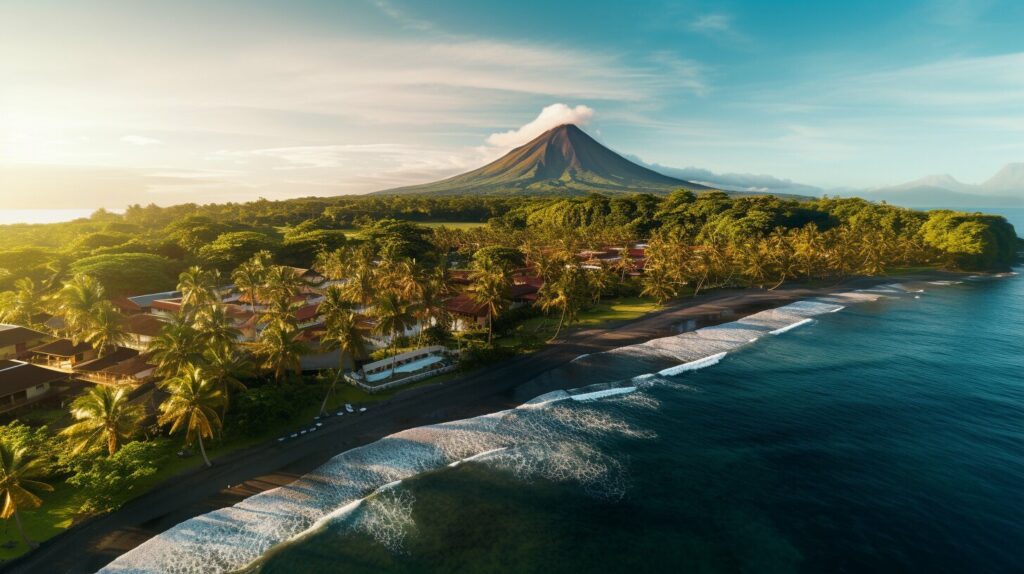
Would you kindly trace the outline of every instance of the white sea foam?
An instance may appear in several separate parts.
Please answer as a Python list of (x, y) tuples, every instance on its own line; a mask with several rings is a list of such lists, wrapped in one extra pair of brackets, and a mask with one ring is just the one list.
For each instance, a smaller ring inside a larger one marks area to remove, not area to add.
[(768, 334), (775, 335), (779, 335), (799, 327), (813, 322), (813, 319), (807, 318), (787, 326), (772, 331)]
[(570, 395), (570, 398), (576, 401), (589, 401), (617, 395), (631, 393), (637, 390), (637, 387), (633, 386), (627, 387), (617, 387), (585, 393)]
[(728, 354), (723, 352), (704, 358), (661, 370), (658, 374), (665, 376), (673, 376), (684, 372), (697, 370), (717, 364)]

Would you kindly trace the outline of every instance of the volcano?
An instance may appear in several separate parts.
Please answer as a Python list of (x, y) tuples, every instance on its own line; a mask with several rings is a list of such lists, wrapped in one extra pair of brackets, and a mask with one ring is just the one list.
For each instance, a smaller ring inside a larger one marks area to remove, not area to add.
[(440, 194), (455, 195), (509, 193), (536, 194), (580, 195), (592, 193), (646, 193), (665, 194), (681, 188), (698, 191), (710, 188), (691, 182), (667, 176), (632, 162), (599, 143), (575, 125), (567, 124), (549, 130), (528, 143), (512, 150), (501, 158), (478, 169), (436, 182), (392, 189), (375, 192), (382, 194)]

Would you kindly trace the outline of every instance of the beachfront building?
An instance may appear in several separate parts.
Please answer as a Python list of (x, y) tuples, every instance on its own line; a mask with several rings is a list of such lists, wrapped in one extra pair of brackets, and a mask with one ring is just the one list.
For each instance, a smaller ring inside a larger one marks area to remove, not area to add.
[(476, 301), (469, 293), (461, 293), (445, 301), (445, 309), (451, 319), (451, 327), (454, 332), (459, 332), (487, 327), (488, 313), (487, 304)]
[(125, 344), (126, 347), (139, 351), (145, 351), (149, 346), (153, 339), (159, 336), (162, 329), (166, 322), (159, 317), (148, 313), (141, 313), (125, 317), (123, 324), (124, 331), (128, 336), (128, 340)]
[(378, 361), (364, 365), (360, 369), (346, 373), (345, 377), (350, 382), (371, 393), (393, 388), (431, 377), (436, 375), (454, 370), (457, 365), (457, 353), (443, 346), (436, 345), (409, 351)]
[(136, 386), (145, 382), (153, 373), (155, 366), (147, 362), (147, 357), (135, 349), (121, 347), (101, 357), (80, 363), (74, 367), (73, 371), (78, 378), (91, 383), (105, 385), (129, 385)]
[(4, 413), (27, 406), (57, 395), (62, 390), (59, 384), (68, 378), (66, 374), (18, 360), (0, 360), (0, 413)]
[(58, 339), (58, 340), (30, 349), (27, 353), (30, 362), (34, 364), (65, 372), (71, 372), (77, 364), (94, 359), (97, 355), (94, 349), (87, 343), (83, 342), (75, 343), (68, 339)]
[(44, 333), (20, 326), (7, 324), (0, 324), (0, 360), (7, 359), (16, 359), (25, 355), (30, 348), (39, 346), (51, 338)]

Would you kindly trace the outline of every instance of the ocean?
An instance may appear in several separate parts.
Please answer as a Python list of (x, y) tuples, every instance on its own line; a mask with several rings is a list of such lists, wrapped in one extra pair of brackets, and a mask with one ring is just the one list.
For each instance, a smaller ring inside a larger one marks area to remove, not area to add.
[(949, 281), (904, 283), (803, 301), (726, 324), (580, 358), (546, 375), (577, 391), (545, 395), (522, 407), (488, 416), (407, 431), (340, 455), (292, 486), (258, 495), (230, 508), (187, 521), (116, 560), (104, 572), (208, 572), (236, 570), (260, 574), (334, 572), (1010, 572), (1024, 569), (1024, 279), (1010, 274)]

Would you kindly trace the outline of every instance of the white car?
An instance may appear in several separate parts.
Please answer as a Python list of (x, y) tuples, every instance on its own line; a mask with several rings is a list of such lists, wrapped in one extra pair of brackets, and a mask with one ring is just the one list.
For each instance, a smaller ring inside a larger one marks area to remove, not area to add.
[(349, 413), (353, 413), (354, 411), (354, 409), (352, 405), (350, 404), (346, 404), (345, 406), (345, 410)]

